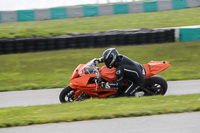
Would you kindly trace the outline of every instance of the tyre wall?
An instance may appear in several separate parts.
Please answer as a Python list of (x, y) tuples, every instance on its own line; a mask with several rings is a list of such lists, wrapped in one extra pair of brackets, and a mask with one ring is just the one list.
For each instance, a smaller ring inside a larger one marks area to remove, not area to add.
[(113, 30), (105, 32), (98, 32), (79, 34), (80, 33), (73, 34), (69, 34), (64, 36), (50, 37), (27, 38), (13, 39), (0, 39), (0, 54), (22, 53), (29, 52), (45, 51), (54, 50), (73, 48), (86, 48), (91, 47), (89, 48), (115, 46), (129, 45), (133, 45), (150, 44), (155, 43), (174, 42), (175, 40), (175, 30), (173, 29), (148, 29), (144, 28), (142, 29), (118, 30)]
[(41, 20), (58, 19), (74, 18), (81, 17), (104, 16), (103, 15), (125, 14), (131, 13), (152, 12), (181, 9), (186, 8), (196, 7), (200, 6), (200, 0), (158, 0), (156, 1), (149, 1), (139, 2), (123, 3), (117, 4), (101, 5), (81, 6), (70, 7), (62, 8), (39, 9), (33, 10), (8, 11), (4, 11), (0, 12), (0, 23), (10, 22), (25, 21), (37, 21)]

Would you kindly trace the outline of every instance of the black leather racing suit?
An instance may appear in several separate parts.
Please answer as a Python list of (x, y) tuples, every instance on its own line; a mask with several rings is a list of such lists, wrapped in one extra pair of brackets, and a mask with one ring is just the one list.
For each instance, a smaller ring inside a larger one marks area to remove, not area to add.
[(129, 81), (129, 85), (124, 92), (123, 96), (129, 96), (133, 95), (136, 90), (141, 86), (144, 84), (145, 79), (145, 75), (146, 75), (144, 67), (140, 64), (134, 61), (123, 55), (119, 55), (116, 66), (114, 66), (116, 69), (116, 79), (114, 83), (110, 83), (111, 88), (114, 87), (118, 87), (116, 88), (120, 89), (122, 88), (123, 80), (125, 79)]

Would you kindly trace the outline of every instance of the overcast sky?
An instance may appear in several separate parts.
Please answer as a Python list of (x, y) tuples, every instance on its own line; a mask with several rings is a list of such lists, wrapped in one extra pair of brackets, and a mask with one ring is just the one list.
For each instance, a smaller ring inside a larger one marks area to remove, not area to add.
[(98, 3), (101, 4), (111, 2), (130, 2), (135, 0), (0, 0), (0, 11), (5, 11), (18, 10), (35, 9), (48, 8), (53, 7), (68, 6), (84, 4), (94, 4)]

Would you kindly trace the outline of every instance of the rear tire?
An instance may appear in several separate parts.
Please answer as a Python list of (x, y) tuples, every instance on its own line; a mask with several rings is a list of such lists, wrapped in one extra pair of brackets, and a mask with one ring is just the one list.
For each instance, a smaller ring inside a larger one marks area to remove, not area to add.
[(64, 88), (61, 92), (59, 96), (59, 99), (61, 103), (72, 102), (74, 101), (74, 95), (76, 90), (73, 89), (69, 86), (68, 86)]
[(152, 95), (164, 95), (166, 92), (168, 87), (167, 82), (163, 77), (156, 75), (153, 76), (146, 79), (144, 84), (143, 87), (149, 91), (151, 92), (151, 94), (147, 92), (145, 92), (146, 97), (147, 96)]

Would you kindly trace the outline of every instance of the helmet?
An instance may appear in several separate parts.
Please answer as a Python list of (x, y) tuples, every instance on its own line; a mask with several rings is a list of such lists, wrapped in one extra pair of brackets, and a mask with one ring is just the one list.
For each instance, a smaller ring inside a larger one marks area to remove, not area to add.
[(104, 61), (106, 66), (111, 69), (113, 67), (117, 60), (118, 55), (119, 55), (118, 51), (114, 48), (110, 48), (106, 50), (105, 50), (102, 56), (103, 56), (103, 61)]

